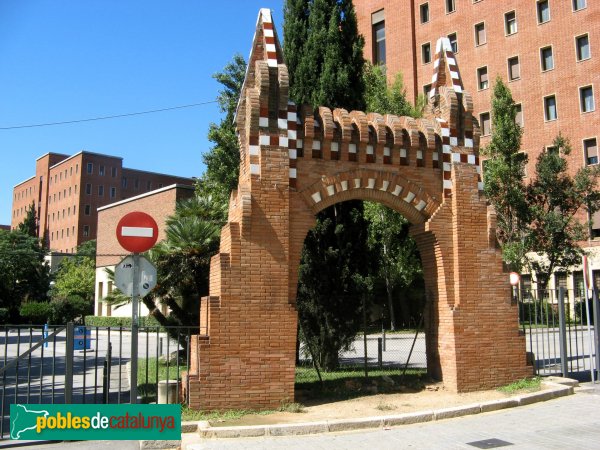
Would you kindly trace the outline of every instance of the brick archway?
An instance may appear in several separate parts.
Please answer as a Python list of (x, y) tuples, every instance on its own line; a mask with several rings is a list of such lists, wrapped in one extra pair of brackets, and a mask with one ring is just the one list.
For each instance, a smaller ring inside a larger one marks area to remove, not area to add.
[(189, 375), (190, 406), (203, 409), (268, 408), (293, 399), (297, 318), (295, 303), (300, 255), (306, 234), (315, 222), (315, 213), (335, 203), (352, 199), (375, 200), (402, 213), (412, 224), (411, 233), (418, 243), (423, 263), (428, 301), (426, 311), (428, 372), (456, 392), (496, 387), (527, 375), (524, 336), (519, 335), (516, 305), (511, 304), (508, 282), (496, 244), (494, 216), (482, 194), (478, 160), (479, 129), (473, 117), (471, 97), (463, 91), (458, 68), (447, 39), (438, 40), (429, 105), (422, 119), (325, 108), (299, 107), (288, 101), (288, 76), (269, 10), (261, 10), (236, 118), (239, 135), (241, 163), (238, 189), (231, 194), (228, 222), (222, 229), (220, 251), (211, 261), (210, 296), (201, 300), (201, 334), (192, 339)]

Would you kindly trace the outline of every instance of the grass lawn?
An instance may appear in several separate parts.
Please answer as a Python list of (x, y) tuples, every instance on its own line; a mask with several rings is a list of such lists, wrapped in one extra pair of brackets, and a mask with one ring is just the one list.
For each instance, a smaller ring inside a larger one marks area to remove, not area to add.
[(497, 390), (508, 394), (520, 393), (525, 392), (532, 392), (539, 391), (541, 387), (541, 377), (534, 377), (532, 378), (526, 378), (519, 380), (515, 382), (499, 388)]
[(157, 380), (177, 380), (181, 377), (181, 373), (187, 370), (187, 366), (183, 364), (179, 364), (179, 374), (177, 364), (169, 364), (169, 368), (165, 363), (158, 361), (156, 357), (146, 359), (142, 358), (138, 359), (138, 393), (142, 398), (143, 403), (157, 402)]

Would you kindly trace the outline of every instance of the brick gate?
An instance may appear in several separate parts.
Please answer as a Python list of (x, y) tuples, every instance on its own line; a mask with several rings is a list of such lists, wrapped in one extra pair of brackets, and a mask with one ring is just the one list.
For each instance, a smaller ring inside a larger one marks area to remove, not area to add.
[(494, 215), (482, 194), (478, 155), (479, 129), (473, 117), (471, 96), (463, 90), (456, 61), (447, 39), (438, 40), (429, 104), (422, 120), (339, 109), (298, 107), (288, 100), (288, 74), (269, 10), (261, 10), (237, 113), (241, 161), (239, 185), (230, 198), (228, 222), (222, 229), (220, 251), (211, 261), (210, 296), (201, 300), (201, 334), (194, 337), (189, 375), (190, 407), (206, 409), (247, 408), (271, 408), (294, 399), (294, 385), (297, 323), (296, 296), (300, 256), (306, 234), (315, 225), (315, 215), (324, 208), (345, 200), (358, 199), (379, 202), (403, 214), (410, 222), (422, 259), (428, 301), (425, 317), (428, 372), (450, 389), (461, 392), (496, 387), (532, 373), (526, 366), (525, 340), (518, 330), (517, 306), (511, 304), (508, 280), (496, 243)]

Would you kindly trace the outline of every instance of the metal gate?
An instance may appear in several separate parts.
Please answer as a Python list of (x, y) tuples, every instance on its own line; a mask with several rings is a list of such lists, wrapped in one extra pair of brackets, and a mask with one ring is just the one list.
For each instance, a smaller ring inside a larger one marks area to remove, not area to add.
[[(8, 438), (9, 428), (10, 404), (130, 403), (131, 327), (78, 327), (70, 323), (65, 326), (15, 326), (7, 325), (0, 327), (0, 380), (1, 384), (0, 401), (0, 439)], [(186, 400), (182, 394), (188, 390), (181, 383), (183, 373), (189, 365), (189, 344), (191, 334), (197, 333), (197, 328), (185, 327), (155, 327), (138, 327), (138, 359), (137, 382), (138, 402), (145, 403), (157, 402), (176, 403)], [(159, 390), (166, 393), (159, 400)]]
[(520, 291), (514, 294), (518, 296), (520, 325), (526, 336), (527, 351), (532, 353), (534, 357), (536, 373), (540, 375), (555, 375), (560, 374), (581, 379), (597, 380), (600, 367), (599, 342), (597, 326), (599, 310), (598, 299), (593, 290), (569, 290), (561, 288), (556, 290), (536, 290)]

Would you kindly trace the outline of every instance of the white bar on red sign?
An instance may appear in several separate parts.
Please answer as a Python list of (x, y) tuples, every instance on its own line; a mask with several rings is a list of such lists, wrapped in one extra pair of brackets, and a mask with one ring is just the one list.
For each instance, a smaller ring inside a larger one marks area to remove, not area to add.
[(121, 236), (138, 237), (153, 237), (153, 228), (147, 227), (122, 227), (121, 232)]

